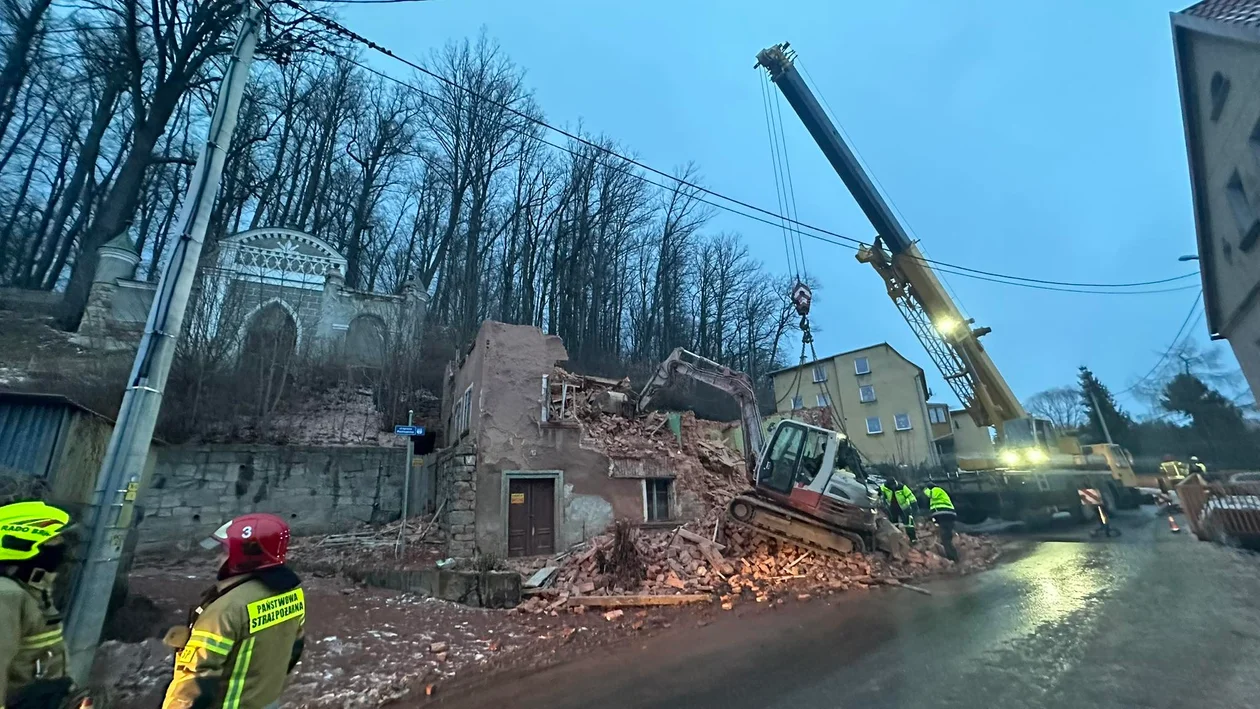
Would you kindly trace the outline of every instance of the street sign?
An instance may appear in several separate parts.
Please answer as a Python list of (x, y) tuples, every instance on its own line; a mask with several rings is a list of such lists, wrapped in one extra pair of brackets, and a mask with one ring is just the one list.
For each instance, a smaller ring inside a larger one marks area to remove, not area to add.
[(394, 431), (395, 435), (402, 436), (421, 436), (426, 433), (426, 429), (424, 426), (402, 425), (396, 425)]

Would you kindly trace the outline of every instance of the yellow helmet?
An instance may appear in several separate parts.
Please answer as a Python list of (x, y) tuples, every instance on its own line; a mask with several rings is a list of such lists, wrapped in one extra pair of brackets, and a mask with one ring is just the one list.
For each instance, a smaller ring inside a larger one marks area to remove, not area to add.
[(25, 561), (34, 558), (42, 547), (60, 536), (70, 524), (70, 517), (67, 512), (39, 501), (18, 502), (0, 507), (0, 563)]

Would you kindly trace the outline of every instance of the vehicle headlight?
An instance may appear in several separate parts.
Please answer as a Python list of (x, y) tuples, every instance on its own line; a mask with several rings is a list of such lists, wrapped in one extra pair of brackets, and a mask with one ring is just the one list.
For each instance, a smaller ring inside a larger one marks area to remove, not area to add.
[(1020, 454), (1016, 451), (1009, 450), (1001, 452), (1000, 459), (1005, 465), (1012, 466), (1018, 465), (1020, 461)]
[(1024, 457), (1031, 463), (1045, 463), (1048, 459), (1048, 455), (1040, 449), (1036, 448), (1030, 448), (1024, 452)]

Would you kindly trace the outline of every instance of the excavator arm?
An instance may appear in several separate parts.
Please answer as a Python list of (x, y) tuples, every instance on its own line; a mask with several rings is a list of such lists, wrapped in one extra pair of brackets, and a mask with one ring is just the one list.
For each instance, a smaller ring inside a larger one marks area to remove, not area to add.
[(965, 320), (928, 262), (916, 246), (794, 66), (794, 54), (785, 43), (762, 50), (757, 56), (758, 66), (766, 70), (830, 162), (876, 230), (874, 244), (859, 249), (857, 260), (872, 265), (884, 280), (889, 295), (977, 426), (994, 426), (1001, 438), (1005, 422), (1028, 417), (1026, 412), (978, 339), (991, 331), (988, 327), (972, 328), (973, 321)]
[(731, 395), (739, 407), (743, 435), (746, 472), (750, 479), (755, 479), (759, 455), (763, 445), (763, 424), (757, 403), (755, 389), (747, 374), (735, 371), (725, 366), (680, 347), (673, 350), (670, 354), (658, 367), (652, 378), (648, 381), (639, 394), (637, 406), (639, 413), (647, 412), (657, 392), (669, 385), (675, 376), (684, 376), (694, 381), (702, 382)]

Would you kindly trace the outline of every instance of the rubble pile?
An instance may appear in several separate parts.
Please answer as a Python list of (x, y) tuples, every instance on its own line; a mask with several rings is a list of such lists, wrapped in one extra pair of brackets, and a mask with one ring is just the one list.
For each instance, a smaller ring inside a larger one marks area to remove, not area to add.
[(392, 565), (412, 566), (429, 564), (441, 557), (445, 542), (445, 533), (432, 515), (409, 518), (406, 523), (406, 547), (405, 558), (400, 560), (398, 555), (399, 543), (403, 533), (403, 521), (396, 521), (380, 526), (362, 525), (354, 531), (336, 534), (295, 537), (292, 543), (295, 557), (318, 560), (320, 565), (339, 567), (376, 562), (387, 562)]
[(562, 565), (544, 588), (537, 590), (517, 610), (527, 614), (554, 614), (570, 604), (576, 612), (585, 612), (584, 605), (615, 605), (611, 603), (590, 603), (603, 597), (624, 600), (626, 605), (671, 603), (670, 595), (689, 602), (704, 594), (727, 610), (739, 601), (765, 602), (791, 592), (799, 597), (899, 583), (946, 572), (966, 571), (987, 566), (997, 557), (996, 546), (984, 538), (955, 534), (955, 543), (962, 560), (958, 565), (943, 558), (934, 531), (928, 530), (902, 560), (891, 561), (881, 553), (828, 555), (744, 530), (730, 530), (722, 543), (682, 527), (674, 530), (639, 530), (633, 539), (644, 566), (644, 575), (637, 585), (615, 577), (609, 561), (615, 546), (613, 534), (600, 535), (560, 561)]

